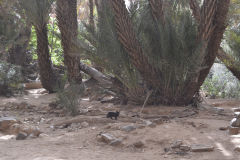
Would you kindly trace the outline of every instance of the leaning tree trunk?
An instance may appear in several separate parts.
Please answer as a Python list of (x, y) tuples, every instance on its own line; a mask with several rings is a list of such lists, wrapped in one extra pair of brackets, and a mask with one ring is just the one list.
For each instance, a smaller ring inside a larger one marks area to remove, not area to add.
[(37, 35), (37, 49), (38, 59), (38, 63), (40, 70), (40, 79), (43, 87), (51, 93), (57, 90), (57, 79), (56, 75), (55, 75), (52, 67), (52, 63), (50, 59), (48, 44), (47, 28), (47, 24), (43, 24), (42, 26), (36, 27), (35, 27)]
[(61, 32), (61, 36), (62, 44), (64, 52), (64, 63), (67, 67), (68, 74), (68, 78), (69, 82), (72, 82), (80, 84), (82, 81), (82, 79), (79, 68), (80, 58), (79, 58), (75, 56), (71, 55), (71, 51), (74, 45), (73, 44), (77, 39), (77, 32), (78, 28), (77, 17), (77, 8), (76, 10), (77, 4), (77, 0), (57, 0), (57, 15), (58, 25)]
[(202, 64), (202, 68), (199, 73), (188, 82), (185, 88), (185, 96), (182, 100), (183, 104), (187, 104), (191, 102), (193, 95), (198, 92), (200, 88), (208, 74), (216, 58), (221, 41), (223, 37), (223, 34), (225, 30), (227, 25), (226, 24), (228, 10), (229, 8), (230, 0), (205, 0), (201, 9), (197, 6), (195, 5), (197, 4), (195, 0), (191, 0), (190, 5), (196, 20), (199, 24), (199, 39), (203, 41), (207, 42), (206, 51), (207, 53)]
[(223, 63), (232, 74), (239, 80), (240, 80), (240, 63), (235, 60), (234, 59), (234, 58), (229, 55), (228, 54), (224, 52), (222, 48), (220, 48), (217, 55), (217, 58), (223, 62)]

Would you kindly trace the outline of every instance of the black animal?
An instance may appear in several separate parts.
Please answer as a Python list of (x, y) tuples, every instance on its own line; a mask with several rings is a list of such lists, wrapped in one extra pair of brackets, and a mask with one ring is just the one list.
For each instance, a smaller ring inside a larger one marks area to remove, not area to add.
[(119, 116), (120, 112), (118, 111), (114, 112), (108, 112), (107, 116), (105, 117), (113, 119), (112, 118), (112, 117), (116, 117), (115, 118), (116, 121), (118, 116)]

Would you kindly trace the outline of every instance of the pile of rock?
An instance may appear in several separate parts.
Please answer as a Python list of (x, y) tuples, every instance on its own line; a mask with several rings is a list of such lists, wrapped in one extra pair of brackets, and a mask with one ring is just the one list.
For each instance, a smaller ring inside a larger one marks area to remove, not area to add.
[(231, 120), (229, 128), (229, 134), (232, 135), (237, 135), (239, 133), (240, 127), (240, 112), (237, 110), (238, 111), (234, 110), (234, 118)]
[(37, 137), (42, 133), (37, 127), (33, 127), (27, 126), (18, 120), (12, 117), (3, 117), (1, 118), (0, 119), (0, 132), (4, 133), (5, 134), (12, 135), (16, 135), (16, 139), (18, 140), (22, 140), (27, 138), (28, 137)]

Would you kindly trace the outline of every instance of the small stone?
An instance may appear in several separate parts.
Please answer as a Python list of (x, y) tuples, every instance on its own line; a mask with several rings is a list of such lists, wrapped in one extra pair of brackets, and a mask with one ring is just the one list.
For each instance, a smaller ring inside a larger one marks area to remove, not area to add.
[(121, 127), (121, 130), (126, 132), (130, 132), (134, 130), (136, 130), (136, 126), (132, 125), (129, 125)]
[(151, 121), (147, 120), (144, 121), (144, 122), (146, 126), (149, 126), (153, 123)]
[(117, 146), (121, 144), (123, 142), (119, 139), (116, 139), (112, 141), (111, 140), (110, 145), (115, 146)]
[(90, 111), (87, 109), (80, 109), (80, 114), (83, 114), (84, 115), (88, 113)]
[(159, 125), (164, 123), (164, 120), (161, 118), (157, 118), (159, 119), (155, 119), (154, 118), (153, 123), (155, 123)]
[(190, 149), (190, 147), (186, 145), (182, 145), (178, 148), (181, 150), (185, 152), (189, 151)]
[(27, 133), (23, 132), (22, 132), (18, 133), (18, 135), (16, 136), (16, 140), (24, 140), (28, 137)]
[(154, 128), (157, 126), (156, 123), (150, 123), (152, 124), (148, 125), (149, 127)]
[(83, 122), (82, 121), (81, 126), (85, 128), (89, 126), (89, 123), (85, 122)]
[(171, 148), (178, 148), (184, 143), (180, 140), (175, 141), (173, 144), (172, 142)]
[(237, 135), (239, 132), (239, 128), (238, 127), (234, 127), (230, 126), (229, 129), (229, 134), (232, 135)]
[(112, 135), (108, 133), (103, 133), (102, 135), (101, 133), (101, 138), (104, 142), (109, 143), (110, 143), (115, 140), (117, 139)]
[(232, 108), (233, 112), (240, 112), (240, 107), (236, 108)]
[(142, 141), (138, 141), (134, 143), (133, 142), (133, 146), (137, 148), (141, 148), (144, 147), (144, 143)]
[(213, 108), (217, 114), (220, 114), (224, 112), (224, 109), (219, 107), (213, 107)]
[(230, 123), (230, 126), (235, 127), (240, 127), (240, 119), (236, 118), (233, 118)]
[(137, 128), (142, 129), (146, 127), (145, 125), (140, 124), (136, 126)]
[(80, 129), (81, 127), (80, 123), (72, 123), (70, 127), (70, 128), (75, 129)]
[(229, 127), (220, 127), (219, 130), (223, 131), (228, 130)]
[(237, 146), (234, 150), (234, 151), (239, 152), (240, 152), (240, 146)]
[(234, 117), (236, 118), (240, 118), (240, 112), (234, 112)]
[(7, 130), (8, 128), (9, 130), (9, 127), (15, 123), (17, 123), (17, 120), (15, 118), (11, 117), (4, 117), (0, 118), (0, 131), (4, 131), (3, 132)]
[(214, 150), (214, 147), (213, 146), (198, 144), (193, 144), (195, 145), (191, 145), (191, 147), (190, 147), (192, 152), (209, 152)]

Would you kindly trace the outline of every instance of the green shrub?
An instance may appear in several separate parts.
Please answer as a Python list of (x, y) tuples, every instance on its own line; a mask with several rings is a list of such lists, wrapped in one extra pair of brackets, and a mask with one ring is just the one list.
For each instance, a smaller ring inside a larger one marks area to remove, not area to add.
[(57, 97), (59, 106), (63, 108), (73, 116), (74, 116), (78, 114), (78, 108), (80, 104), (80, 100), (81, 96), (84, 91), (84, 85), (72, 84), (67, 88), (65, 89), (60, 89), (57, 93)]
[(17, 66), (4, 62), (0, 61), (0, 95), (9, 96), (14, 94), (15, 93), (21, 93), (23, 90), (23, 85), (21, 85), (21, 83), (23, 79), (21, 72), (21, 68)]

